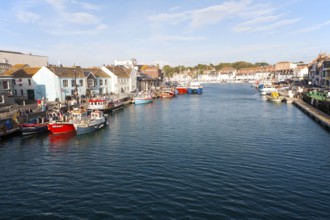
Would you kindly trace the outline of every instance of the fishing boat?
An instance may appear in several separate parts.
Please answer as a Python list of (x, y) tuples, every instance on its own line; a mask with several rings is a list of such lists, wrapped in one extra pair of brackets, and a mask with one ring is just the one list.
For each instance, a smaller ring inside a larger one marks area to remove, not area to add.
[(176, 87), (176, 91), (177, 89), (178, 94), (187, 94), (188, 93), (188, 89), (186, 84), (182, 83), (178, 84)]
[(149, 94), (142, 93), (138, 93), (136, 97), (134, 97), (134, 104), (145, 104), (153, 102), (153, 99), (151, 95)]
[(27, 122), (19, 125), (21, 129), (20, 128), (20, 132), (24, 135), (34, 134), (47, 132), (48, 130), (48, 121), (44, 121), (46, 120), (43, 118), (34, 118), (32, 119), (31, 119)]
[(163, 88), (163, 89), (160, 94), (160, 98), (172, 98), (176, 96), (175, 91), (172, 90), (174, 89), (168, 88)]
[(91, 112), (90, 115), (83, 115), (81, 119), (78, 123), (74, 123), (74, 125), (77, 135), (94, 132), (106, 126), (108, 121), (106, 116), (105, 116), (103, 111), (95, 110)]
[(68, 112), (69, 113), (63, 116), (62, 115), (60, 120), (51, 120), (48, 124), (48, 130), (53, 134), (54, 134), (75, 133), (76, 131), (74, 124), (76, 124), (80, 122), (85, 115), (87, 115), (87, 110), (82, 108), (81, 109), (77, 108), (75, 108), (72, 111)]
[(190, 82), (187, 90), (188, 92), (188, 94), (202, 94), (203, 92), (203, 87), (201, 83), (199, 82)]
[(283, 101), (285, 97), (280, 95), (278, 92), (271, 92), (271, 93), (270, 95), (266, 95), (266, 97), (268, 101), (277, 102), (281, 102)]
[(71, 133), (75, 133), (75, 128), (72, 122), (66, 121), (53, 121), (48, 124), (48, 130), (53, 134), (58, 134)]
[(258, 89), (261, 95), (268, 95), (272, 93), (273, 92), (277, 92), (277, 89), (273, 86), (270, 84), (259, 84)]
[(20, 128), (17, 123), (16, 123), (10, 118), (8, 119), (7, 119), (2, 123), (0, 125), (0, 141), (3, 138), (13, 135), (18, 134), (20, 130)]
[(99, 110), (102, 111), (107, 114), (108, 113), (114, 112), (118, 110), (122, 110), (124, 107), (124, 103), (118, 100), (116, 101), (112, 100), (114, 99), (104, 98), (95, 98), (97, 99), (92, 99), (88, 100), (88, 103), (87, 110), (91, 111), (95, 110)]

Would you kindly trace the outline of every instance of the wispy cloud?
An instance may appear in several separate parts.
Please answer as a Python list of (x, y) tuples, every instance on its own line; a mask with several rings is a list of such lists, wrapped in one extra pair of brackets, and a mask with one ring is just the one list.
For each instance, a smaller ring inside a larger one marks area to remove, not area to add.
[[(92, 11), (99, 10), (101, 6), (94, 4), (73, 0), (69, 1), (65, 0), (47, 0), (47, 2), (55, 11), (60, 19), (56, 22), (58, 27), (61, 29), (49, 32), (56, 35), (68, 35), (70, 34), (75, 35), (80, 34), (84, 34), (89, 31), (93, 31), (90, 25), (95, 25), (94, 30), (98, 32), (106, 30), (108, 26), (102, 23), (102, 18), (95, 14), (89, 12)], [(70, 27), (71, 24), (75, 24), (80, 26), (75, 26), (71, 28)], [(65, 30), (67, 29), (72, 29), (69, 31)], [(77, 30), (79, 28), (82, 30)]]
[(56, 10), (61, 11), (65, 10), (66, 9), (66, 5), (64, 0), (47, 0), (47, 3), (56, 9)]
[(250, 31), (261, 31), (266, 29), (269, 30), (283, 26), (292, 24), (300, 20), (299, 18), (286, 18), (286, 15), (281, 12), (283, 14), (278, 13), (278, 9), (268, 4), (256, 4), (251, 0), (239, 0), (237, 1), (227, 1), (221, 4), (198, 9), (174, 13), (163, 13), (158, 15), (150, 16), (149, 20), (154, 23), (161, 23), (164, 25), (177, 25), (187, 23), (191, 30), (195, 30), (206, 26), (215, 25), (219, 25), (223, 22), (228, 20), (233, 22), (233, 31), (239, 32)]
[(79, 4), (83, 7), (82, 8), (89, 10), (99, 10), (100, 8), (100, 6), (99, 5), (83, 2), (81, 2), (75, 1), (75, 3)]
[(98, 24), (100, 19), (97, 17), (91, 14), (82, 12), (79, 12), (75, 13), (65, 13), (65, 19), (67, 22), (79, 24)]
[(330, 20), (329, 19), (328, 21), (318, 24), (311, 26), (311, 27), (299, 30), (298, 32), (310, 32), (318, 30), (330, 25)]
[(16, 15), (17, 19), (21, 22), (26, 23), (33, 23), (37, 22), (40, 18), (41, 17), (37, 14), (32, 12), (26, 11), (19, 11)]
[(205, 40), (205, 37), (199, 36), (191, 36), (167, 35), (156, 35), (152, 37), (152, 40), (163, 41), (174, 41), (191, 42), (196, 42), (200, 41)]

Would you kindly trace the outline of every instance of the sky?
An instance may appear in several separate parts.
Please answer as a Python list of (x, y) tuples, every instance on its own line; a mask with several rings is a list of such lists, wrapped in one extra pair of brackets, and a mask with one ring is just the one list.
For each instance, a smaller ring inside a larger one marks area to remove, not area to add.
[(176, 66), (195, 66), (199, 64), (212, 64), (216, 65), (220, 63), (243, 61), (254, 63), (261, 62), (272, 64), (282, 61), (309, 63), (321, 53), (330, 53), (330, 0), (324, 0), (82, 0), (0, 0), (0, 50), (14, 51), (36, 55), (47, 56), (50, 64), (69, 66), (75, 65), (86, 67), (113, 64), (115, 60), (128, 60), (135, 58), (138, 64), (154, 64)]

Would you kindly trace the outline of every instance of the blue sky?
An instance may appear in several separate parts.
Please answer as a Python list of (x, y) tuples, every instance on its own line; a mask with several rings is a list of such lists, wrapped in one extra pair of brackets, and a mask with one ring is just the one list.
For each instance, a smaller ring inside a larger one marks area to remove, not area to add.
[(215, 64), (226, 62), (246, 61), (251, 63), (262, 62), (273, 64), (280, 61), (301, 62), (309, 63), (321, 52), (330, 53), (330, 1), (326, 0), (197, 0), (71, 0), (0, 0), (0, 50), (17, 51), (37, 55), (48, 56), (50, 64), (61, 64), (69, 66), (76, 64), (84, 67), (111, 64), (116, 60), (126, 60), (134, 58), (141, 64), (149, 64), (194, 66), (198, 64)]

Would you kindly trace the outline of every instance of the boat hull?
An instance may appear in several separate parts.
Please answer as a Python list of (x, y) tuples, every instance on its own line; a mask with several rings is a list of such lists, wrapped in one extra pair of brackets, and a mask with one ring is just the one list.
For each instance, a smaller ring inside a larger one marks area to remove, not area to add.
[(176, 88), (176, 89), (179, 95), (180, 94), (187, 94), (188, 93), (188, 89), (186, 88)]
[(203, 89), (201, 88), (188, 88), (188, 94), (202, 94), (203, 93)]
[(145, 104), (153, 102), (153, 100), (151, 99), (135, 99), (134, 102), (134, 104)]
[(78, 135), (94, 132), (101, 129), (107, 125), (107, 123), (106, 119), (103, 120), (98, 123), (92, 124), (85, 125), (87, 124), (77, 124), (75, 127), (77, 135)]
[(53, 134), (57, 134), (70, 133), (74, 133), (76, 131), (74, 125), (75, 124), (69, 123), (63, 123), (57, 122), (55, 123), (49, 123), (48, 126), (48, 130)]
[(48, 124), (24, 124), (20, 125), (21, 127), (20, 132), (24, 135), (34, 134), (47, 132), (48, 130)]

